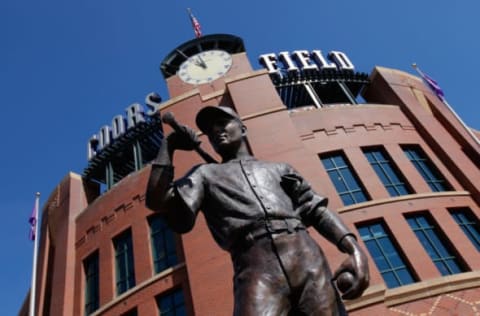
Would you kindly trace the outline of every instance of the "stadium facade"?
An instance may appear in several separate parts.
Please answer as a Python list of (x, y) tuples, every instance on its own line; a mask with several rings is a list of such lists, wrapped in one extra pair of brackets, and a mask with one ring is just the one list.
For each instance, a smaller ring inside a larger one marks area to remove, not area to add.
[[(123, 115), (117, 115), (88, 141), (88, 164), (82, 176), (71, 172), (59, 183), (43, 206), (36, 290), (36, 315), (230, 315), (233, 308), (232, 270), (230, 256), (217, 247), (200, 212), (194, 230), (184, 235), (174, 235), (158, 216), (144, 206), (146, 184), (152, 160), (169, 128), (161, 126), (160, 115), (170, 110), (180, 122), (193, 127), (196, 113), (205, 105), (224, 105), (232, 107), (238, 112), (248, 129), (248, 142), (251, 152), (260, 159), (288, 162), (307, 178), (315, 190), (329, 197), (329, 205), (355, 233), (369, 256), (371, 285), (360, 299), (345, 302), (351, 315), (451, 315), (474, 315), (480, 308), (480, 182), (478, 132), (467, 129), (451, 110), (418, 77), (399, 70), (377, 67), (369, 74), (357, 72), (351, 60), (343, 52), (301, 51), (272, 53), (259, 56), (263, 69), (253, 69), (247, 57), (243, 41), (235, 35), (216, 34), (198, 38), (178, 46), (162, 61), (161, 68), (170, 96), (165, 102), (153, 93), (147, 96), (145, 106), (133, 103)], [(175, 171), (177, 178), (203, 160), (194, 152), (179, 152), (175, 157)], [(345, 256), (312, 230), (312, 235), (323, 248), (333, 269), (341, 263)], [(203, 149), (215, 156), (205, 136), (201, 135)], [(29, 296), (18, 314), (27, 316)]]

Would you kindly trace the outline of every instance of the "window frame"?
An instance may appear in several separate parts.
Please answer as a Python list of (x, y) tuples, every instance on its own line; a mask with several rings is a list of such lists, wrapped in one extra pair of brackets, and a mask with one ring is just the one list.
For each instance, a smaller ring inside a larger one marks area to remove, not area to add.
[(119, 316), (138, 316), (138, 311), (137, 307), (135, 307), (122, 314)]
[[(414, 283), (418, 281), (418, 276), (399, 245), (396, 239), (383, 219), (378, 219), (370, 221), (356, 224), (357, 231), (367, 250), (372, 260), (375, 264), (379, 272), (388, 288), (394, 288)], [(388, 255), (388, 251), (384, 247), (384, 243), (379, 241), (382, 239), (387, 239), (396, 257), (395, 259), (392, 255)], [(374, 256), (377, 249), (379, 250), (383, 260), (388, 267), (387, 269), (382, 269), (380, 261)], [(383, 231), (383, 235), (380, 235), (372, 230), (375, 225), (379, 225)], [(367, 229), (370, 235), (368, 239), (364, 239), (361, 234), (362, 229)], [(392, 284), (386, 275), (390, 273), (393, 275), (396, 284)], [(402, 276), (398, 273), (403, 270), (406, 271), (406, 275)], [(401, 264), (396, 264), (391, 261), (400, 261)], [(404, 278), (407, 274), (411, 281)], [(376, 248), (370, 246), (372, 241)]]
[[(459, 207), (457, 208), (449, 208), (448, 210), (454, 221), (458, 224), (460, 228), (476, 249), (480, 252), (480, 221), (472, 211), (469, 207)], [(464, 215), (464, 219), (460, 219), (458, 215), (458, 214), (462, 213)], [(465, 218), (468, 222), (464, 221)]]
[[(318, 155), (326, 172), (343, 204), (346, 206), (368, 201), (372, 199), (371, 198), (362, 182), (343, 151), (336, 151), (332, 152), (324, 153)], [(337, 174), (337, 180), (348, 190), (341, 191), (341, 188), (335, 180), (335, 174)], [(338, 165), (335, 160), (341, 158), (343, 165)], [(353, 184), (357, 188), (349, 188)], [(334, 167), (332, 168), (328, 167), (330, 163)], [(363, 197), (360, 199), (356, 198), (359, 196)], [(354, 183), (350, 182), (353, 180)]]
[[(100, 306), (99, 302), (100, 294), (100, 270), (99, 266), (100, 262), (99, 257), (99, 253), (98, 249), (97, 249), (86, 257), (82, 262), (84, 274), (85, 287), (84, 288), (84, 315), (89, 315), (95, 312)], [(90, 290), (94, 289), (93, 294)]]
[[(391, 197), (396, 197), (411, 194), (414, 192), (408, 181), (384, 147), (380, 146), (363, 147), (362, 150), (363, 154)], [(379, 154), (381, 158), (380, 160)]]
[[(417, 144), (407, 144), (405, 145), (401, 145), (401, 148), (407, 158), (413, 165), (417, 171), (427, 184), (432, 191), (433, 192), (440, 192), (451, 191), (452, 187), (451, 185), (430, 158), (425, 152), (421, 146)], [(414, 151), (415, 157), (410, 153)]]
[[(405, 213), (405, 218), (408, 224), (427, 254), (442, 276), (457, 274), (469, 271), (469, 269), (450, 240), (440, 227), (431, 214), (426, 211), (422, 211), (406, 214)], [(418, 227), (413, 227), (412, 222), (414, 221)], [(457, 267), (450, 266), (450, 261)], [(424, 223), (426, 223), (428, 225), (424, 227)], [(456, 267), (458, 271), (454, 271)], [(443, 267), (447, 270), (441, 268)]]
[[(130, 227), (116, 236), (112, 240), (113, 244), (115, 263), (115, 276), (116, 294), (119, 295), (127, 291), (132, 288), (136, 285), (135, 276), (135, 266), (134, 257), (133, 240), (132, 233)], [(118, 249), (120, 245), (121, 247), (123, 249)], [(119, 243), (123, 243), (121, 245)]]
[[(149, 231), (153, 270), (155, 274), (175, 265), (178, 264), (179, 260), (177, 250), (177, 245), (176, 238), (173, 231), (168, 226), (160, 215), (149, 216), (148, 221)], [(158, 248), (163, 248), (163, 256), (159, 253)], [(161, 226), (156, 230), (154, 232), (155, 225)]]
[[(185, 295), (183, 288), (179, 287), (173, 289), (169, 291), (156, 296), (155, 298), (157, 305), (158, 313), (163, 316), (186, 316), (187, 314)], [(163, 301), (168, 304), (168, 310), (162, 310)], [(179, 297), (181, 301), (176, 301)]]

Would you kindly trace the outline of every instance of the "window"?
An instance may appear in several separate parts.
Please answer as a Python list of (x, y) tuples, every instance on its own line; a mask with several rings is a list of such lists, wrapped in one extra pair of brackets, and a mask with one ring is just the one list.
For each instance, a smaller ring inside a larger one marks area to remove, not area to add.
[[(299, 72), (282, 71), (271, 75), (271, 78), (281, 99), (288, 109), (298, 108), (304, 106), (314, 106), (318, 108), (339, 104), (344, 105), (357, 104), (366, 102), (360, 97), (360, 92), (365, 85), (368, 84), (368, 75), (357, 73), (350, 73), (343, 79), (332, 77), (332, 72), (321, 70), (310, 70)], [(347, 73), (341, 75), (343, 78)]]
[(479, 252), (480, 250), (480, 234), (479, 221), (471, 211), (470, 209), (466, 208), (460, 208), (458, 209), (454, 209), (450, 210), (451, 215), (466, 235), (474, 245)]
[(130, 310), (120, 315), (123, 316), (138, 316), (138, 313), (137, 308), (134, 308)]
[(392, 288), (416, 282), (409, 268), (404, 262), (403, 255), (395, 245), (386, 230), (383, 223), (375, 223), (373, 224), (358, 226), (359, 233), (385, 282), (388, 288)]
[(366, 201), (369, 199), (358, 178), (342, 153), (335, 153), (328, 155), (321, 156), (321, 160), (342, 201), (345, 205), (349, 205)]
[(460, 263), (454, 253), (452, 247), (448, 242), (448, 240), (434, 224), (432, 219), (424, 214), (407, 217), (407, 221), (428, 254), (442, 275), (449, 275), (459, 273), (465, 270), (461, 267)]
[(98, 251), (96, 251), (86, 258), (83, 262), (84, 271), (85, 279), (85, 306), (84, 304), (85, 315), (89, 315), (99, 308), (99, 255)]
[(403, 150), (407, 157), (413, 164), (417, 170), (425, 180), (433, 192), (438, 192), (451, 190), (450, 186), (438, 170), (428, 158), (421, 148), (418, 146), (404, 146)]
[(182, 289), (178, 289), (174, 291), (157, 297), (156, 299), (160, 316), (186, 316), (185, 303)]
[(155, 273), (165, 270), (167, 268), (177, 264), (176, 244), (174, 235), (172, 231), (168, 228), (163, 219), (159, 216), (154, 216), (149, 219), (150, 233), (151, 244), (154, 269)]
[(115, 255), (116, 280), (116, 284), (117, 296), (123, 293), (134, 286), (135, 286), (134, 263), (133, 248), (131, 232), (132, 231), (128, 230), (116, 237), (113, 242), (114, 243)]
[(379, 148), (371, 148), (369, 149), (365, 149), (364, 153), (368, 161), (376, 173), (391, 196), (399, 196), (408, 194), (412, 193), (403, 176), (398, 169), (391, 160), (388, 155), (383, 149)]

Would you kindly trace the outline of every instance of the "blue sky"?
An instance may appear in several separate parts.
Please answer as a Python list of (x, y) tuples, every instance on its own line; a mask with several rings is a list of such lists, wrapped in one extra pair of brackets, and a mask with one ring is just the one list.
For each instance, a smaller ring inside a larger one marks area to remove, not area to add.
[(476, 1), (383, 1), (377, 0), (355, 1), (241, 1), (234, 5), (230, 1), (94, 0), (71, 1), (67, 0), (2, 0), (0, 4), (0, 99), (2, 103), (1, 133), (3, 142), (0, 169), (3, 184), (0, 192), (3, 227), (0, 231), (3, 257), (0, 272), (2, 302), (0, 309), (2, 315), (16, 315), (29, 287), (33, 244), (28, 239), (27, 219), (33, 206), (35, 192), (42, 192), (42, 205), (59, 181), (70, 171), (81, 173), (87, 164), (86, 145), (89, 138), (130, 104), (143, 101), (146, 94), (155, 90), (167, 101), (168, 96), (159, 68), (160, 61), (176, 46), (195, 37), (185, 8), (190, 7), (200, 22), (204, 34), (229, 33), (243, 38), (253, 68), (260, 68), (257, 61), (260, 54), (301, 49), (339, 50), (346, 53), (359, 71), (370, 73), (375, 64), (414, 73), (410, 63), (416, 62), (441, 85), (450, 104), (469, 126), (480, 129), (480, 117), (476, 108), (480, 43), (478, 39), (480, 3)]

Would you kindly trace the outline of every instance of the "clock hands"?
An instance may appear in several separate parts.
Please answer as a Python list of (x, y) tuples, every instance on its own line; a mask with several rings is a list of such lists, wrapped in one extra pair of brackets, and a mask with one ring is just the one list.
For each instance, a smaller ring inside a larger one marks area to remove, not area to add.
[[(203, 69), (207, 69), (207, 65), (203, 59), (202, 58), (200, 54), (196, 54), (198, 55), (194, 56), (195, 58), (193, 61), (193, 63), (197, 66), (199, 66), (203, 68)], [(186, 55), (186, 54), (181, 51), (177, 49), (176, 51), (185, 58), (188, 59), (190, 58)]]
[(200, 55), (195, 56), (198, 58), (194, 61), (195, 65), (199, 66), (205, 69), (207, 68), (207, 65)]

